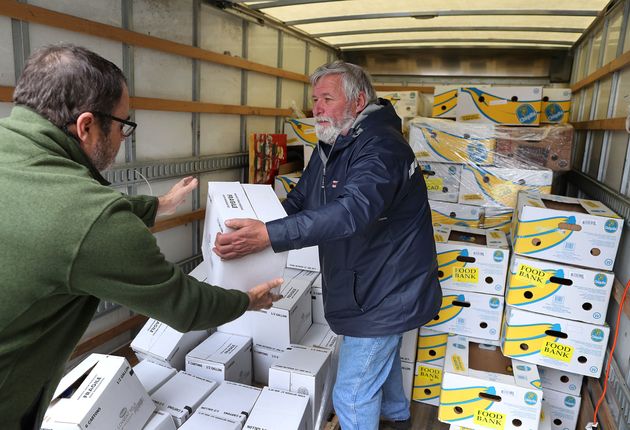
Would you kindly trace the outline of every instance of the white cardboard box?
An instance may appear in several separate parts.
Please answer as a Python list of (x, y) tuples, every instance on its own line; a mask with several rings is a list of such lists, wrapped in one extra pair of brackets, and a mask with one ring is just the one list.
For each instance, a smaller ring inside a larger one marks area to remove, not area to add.
[(186, 355), (186, 371), (191, 374), (213, 380), (219, 383), (226, 381), (238, 382), (244, 384), (252, 384), (252, 343), (251, 338), (227, 333), (216, 332)]
[(538, 429), (543, 394), (540, 385), (540, 380), (536, 366), (504, 357), (498, 347), (472, 343), (464, 336), (451, 336), (448, 341), (440, 398), (438, 417), (440, 421), (474, 429), (485, 430), (489, 428), (496, 429)]
[(285, 350), (256, 344), (254, 343), (252, 347), (254, 380), (259, 384), (268, 385), (269, 370), (277, 361), (284, 351)]
[(518, 202), (512, 226), (512, 245), (516, 254), (549, 261), (570, 262), (574, 265), (602, 270), (612, 270), (624, 222), (618, 215), (598, 201), (572, 198), (554, 195), (542, 196), (535, 193), (520, 192), (518, 198)]
[(317, 246), (313, 246), (295, 250), (291, 250), (288, 252), (287, 263), (287, 267), (301, 270), (305, 270), (313, 272), (320, 272), (319, 253)]
[(238, 335), (252, 338), (253, 334), (253, 323), (255, 311), (247, 311), (238, 318), (225, 324), (221, 325), (217, 327), (217, 331), (220, 332)]
[(509, 260), (509, 246), (505, 233), (498, 230), (485, 230), (453, 225), (434, 226), (434, 234), (439, 268), (438, 275), (442, 288), (468, 292), (503, 295), (505, 287)]
[(532, 86), (493, 86), (489, 88), (469, 87), (460, 87), (458, 91), (456, 114), (457, 122), (466, 123), (482, 123), (512, 125), (539, 125), (542, 95), (542, 87)]
[(462, 165), (457, 163), (425, 162), (420, 161), (419, 164), (422, 171), (427, 189), (429, 199), (431, 200), (455, 203), (458, 201), (461, 178)]
[(323, 300), (323, 295), (322, 278), (321, 273), (315, 280), (312, 285), (311, 291), (312, 305), (312, 315), (313, 323), (324, 324), (328, 325), (325, 315)]
[(137, 365), (133, 367), (134, 372), (147, 391), (148, 394), (151, 395), (168, 380), (178, 372), (174, 368), (168, 367), (161, 363), (152, 362), (150, 359), (140, 361)]
[(208, 196), (202, 249), (204, 260), (208, 267), (208, 282), (228, 289), (237, 289), (243, 291), (247, 291), (255, 286), (281, 276), (286, 265), (287, 253), (276, 253), (269, 247), (262, 251), (235, 260), (223, 260), (212, 251), (217, 233), (232, 231), (224, 225), (226, 220), (237, 218), (251, 218), (266, 222), (285, 217), (286, 213), (270, 185), (242, 184), (235, 182), (208, 182)]
[(284, 390), (276, 389), (268, 387), (264, 387), (244, 427), (247, 430), (312, 430), (312, 419), (308, 405), (309, 401), (309, 397), (307, 394), (295, 393)]
[(178, 372), (151, 396), (158, 409), (169, 413), (172, 417), (177, 427), (179, 427), (196, 411), (199, 406), (218, 385), (217, 382), (184, 372)]
[(522, 190), (545, 194), (550, 194), (553, 180), (553, 170), (533, 166), (526, 168), (498, 167), (469, 164), (463, 166), (461, 174), (461, 182), (459, 192), (459, 203), (482, 206), (512, 208), (516, 208), (518, 192)]
[(439, 406), (439, 399), (443, 374), (443, 367), (439, 365), (435, 365), (428, 363), (417, 362), (414, 367), (415, 367), (413, 386), (412, 400), (418, 402), (424, 403), (435, 406)]
[(260, 388), (250, 386), (242, 384), (226, 381), (219, 386), (198, 408), (197, 413), (202, 412), (206, 414), (237, 421), (243, 426), (261, 392)]
[(149, 420), (141, 430), (176, 430), (176, 428), (173, 419), (170, 414), (159, 410), (155, 411)]
[(318, 348), (298, 345), (291, 345), (269, 370), (269, 387), (300, 393), (309, 394), (309, 406), (313, 429), (322, 403), (326, 379), (330, 370), (330, 351)]
[(145, 324), (131, 343), (131, 347), (138, 356), (148, 358), (179, 370), (184, 370), (185, 355), (203, 340), (208, 337), (208, 331), (205, 330), (182, 333), (161, 322), (151, 318)]
[(418, 343), (418, 328), (407, 331), (403, 334), (400, 351), (400, 357), (402, 361), (409, 363), (416, 363), (416, 355)]
[(415, 363), (410, 363), (401, 361), (402, 378), (403, 382), (403, 387), (405, 395), (410, 402), (411, 401), (414, 382), (414, 373)]
[(429, 200), (431, 211), (432, 225), (441, 224), (452, 224), (460, 226), (464, 226), (474, 228), (480, 228), (481, 224), (482, 216), (484, 212), (483, 208), (477, 206)]
[(504, 302), (503, 296), (499, 296), (443, 289), (442, 305), (437, 316), (424, 326), (429, 329), (448, 333), (452, 333), (482, 339), (499, 340), (503, 312)]
[(502, 348), (504, 354), (525, 361), (591, 377), (599, 377), (602, 369), (610, 328), (606, 326), (599, 326), (530, 312), (507, 306), (502, 336)]
[(421, 326), (418, 336), (418, 341), (417, 362), (432, 364), (439, 367), (443, 367), (444, 360), (448, 338), (448, 333), (439, 332), (422, 327)]
[(311, 347), (312, 346), (320, 348), (325, 348), (334, 351), (335, 349), (338, 336), (333, 332), (327, 324), (313, 323), (302, 339), (298, 343), (303, 346)]
[(283, 298), (273, 304), (271, 308), (258, 311), (252, 313), (252, 337), (254, 343), (279, 349), (283, 349), (300, 340), (304, 335), (312, 323), (311, 294), (311, 285), (306, 281), (296, 278), (285, 279), (281, 287)]
[(205, 411), (198, 410), (179, 428), (182, 430), (242, 430), (242, 423), (235, 419), (225, 417), (217, 416), (210, 414)]
[(581, 402), (581, 397), (555, 391), (543, 387), (543, 403), (545, 411), (549, 418), (552, 430), (575, 430), (577, 425)]
[(580, 397), (581, 393), (581, 389), (584, 376), (544, 366), (538, 366), (543, 389), (548, 389)]
[[(49, 430), (83, 429), (98, 430), (110, 430), (114, 428), (125, 430), (140, 428), (148, 421), (155, 409), (153, 402), (125, 359), (120, 357), (98, 354), (92, 354), (60, 380), (42, 424), (42, 429)], [(67, 393), (70, 388), (74, 388), (72, 392)]]
[(614, 273), (579, 268), (565, 264), (532, 259), (513, 255), (508, 274), (508, 286), (506, 294), (506, 303), (520, 309), (545, 314), (601, 325), (605, 323), (609, 300), (613, 285)]

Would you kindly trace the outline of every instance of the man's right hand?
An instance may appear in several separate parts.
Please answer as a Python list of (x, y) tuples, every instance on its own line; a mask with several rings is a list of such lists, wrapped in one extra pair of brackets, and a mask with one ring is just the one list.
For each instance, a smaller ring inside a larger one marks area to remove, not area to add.
[(284, 280), (280, 278), (278, 278), (257, 286), (247, 292), (250, 301), (248, 310), (252, 310), (269, 309), (272, 305), (272, 303), (282, 298), (282, 295), (271, 293), (272, 289), (281, 285)]

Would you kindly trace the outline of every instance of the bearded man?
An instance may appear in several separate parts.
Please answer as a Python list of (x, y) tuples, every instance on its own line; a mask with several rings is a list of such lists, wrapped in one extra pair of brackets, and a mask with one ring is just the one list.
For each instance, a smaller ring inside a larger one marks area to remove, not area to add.
[(318, 245), (322, 278), (325, 315), (332, 330), (341, 336), (340, 356), (333, 396), (334, 407), (344, 430), (363, 430), (378, 429), (380, 416), (387, 422), (387, 428), (403, 429), (411, 428), (409, 402), (403, 390), (399, 349), (403, 333), (426, 323), (437, 314), (441, 301), (436, 255), (425, 183), (412, 151), (401, 133), (401, 122), (390, 102), (377, 98), (368, 74), (359, 66), (339, 61), (318, 68), (311, 77), (313, 109), (318, 139), (317, 156), (312, 157), (296, 187), (289, 194), (283, 204), (289, 216), (268, 223), (247, 219), (229, 220), (226, 224), (237, 231), (217, 236), (214, 251), (224, 259), (237, 258), (270, 246), (277, 252)]

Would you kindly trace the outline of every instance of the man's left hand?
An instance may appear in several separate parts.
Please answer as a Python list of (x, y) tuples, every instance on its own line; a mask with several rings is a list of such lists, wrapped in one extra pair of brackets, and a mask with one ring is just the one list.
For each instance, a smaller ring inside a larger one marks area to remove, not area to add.
[(225, 222), (226, 227), (236, 230), (228, 233), (217, 233), (213, 250), (217, 255), (223, 259), (228, 260), (242, 257), (249, 254), (261, 251), (270, 245), (270, 241), (266, 227), (264, 223), (258, 220), (250, 219), (230, 219)]
[(157, 212), (157, 216), (170, 215), (175, 213), (177, 207), (182, 204), (189, 193), (197, 187), (198, 183), (197, 179), (190, 176), (181, 180), (176, 184), (164, 195), (159, 197), (159, 202)]

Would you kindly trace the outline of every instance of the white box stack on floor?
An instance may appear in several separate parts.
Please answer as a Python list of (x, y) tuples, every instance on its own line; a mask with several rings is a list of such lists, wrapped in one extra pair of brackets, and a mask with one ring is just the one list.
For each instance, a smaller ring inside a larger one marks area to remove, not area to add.
[(149, 360), (143, 360), (133, 367), (134, 372), (147, 391), (150, 396), (167, 381), (177, 373), (176, 370), (161, 363), (156, 363)]
[(268, 387), (264, 387), (250, 414), (243, 428), (247, 430), (313, 430), (312, 423), (312, 417), (310, 416), (309, 397), (307, 394), (297, 393)]

